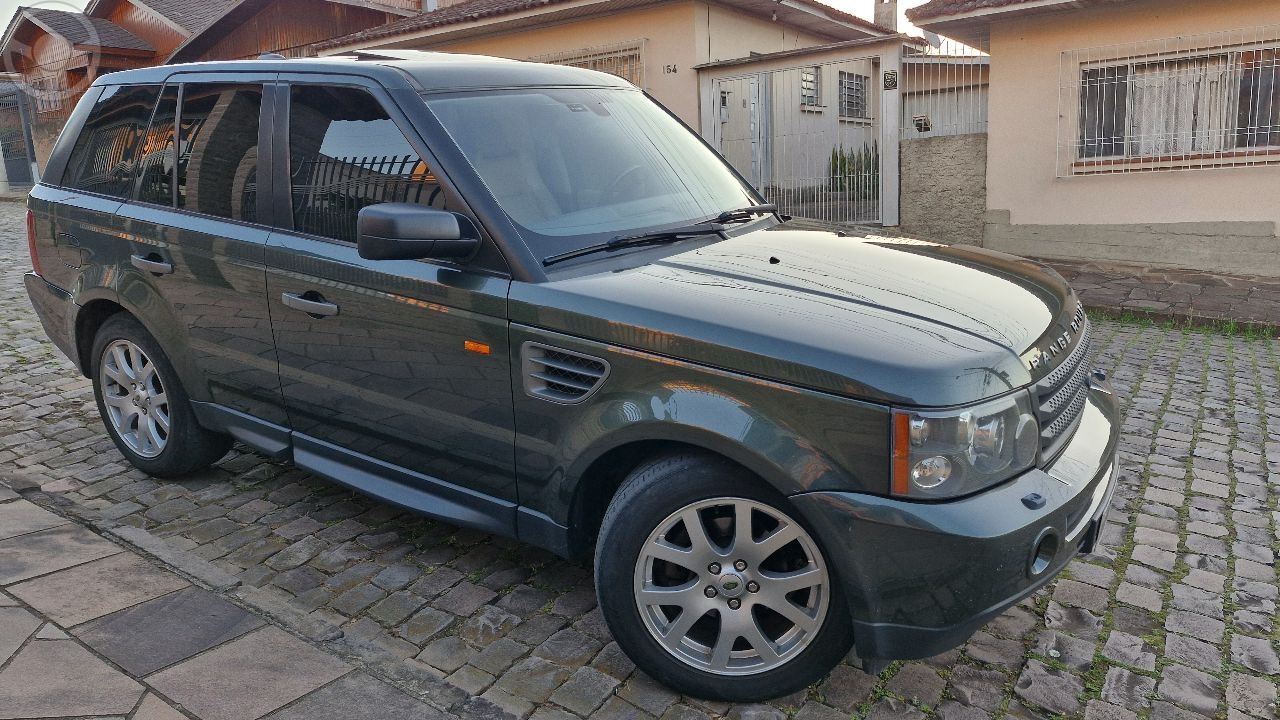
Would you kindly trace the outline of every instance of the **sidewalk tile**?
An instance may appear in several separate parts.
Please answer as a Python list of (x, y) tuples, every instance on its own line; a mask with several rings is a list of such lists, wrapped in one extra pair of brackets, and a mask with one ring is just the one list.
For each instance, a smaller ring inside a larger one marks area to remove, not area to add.
[(268, 626), (150, 677), (148, 682), (164, 695), (204, 720), (251, 720), (281, 707), (345, 674), (351, 668), (344, 663), (273, 626)]
[(17, 651), (32, 633), (40, 627), (41, 621), (25, 609), (20, 607), (2, 607), (0, 611), (0, 666), (12, 655)]
[(131, 553), (122, 553), (10, 587), (11, 593), (64, 627), (71, 627), (185, 587), (189, 584), (175, 574), (158, 569), (144, 559)]
[(70, 521), (46, 510), (26, 500), (19, 501), (0, 505), (0, 540), (54, 527), (70, 523)]
[(0, 719), (122, 715), (131, 711), (145, 690), (140, 684), (110, 667), (73, 641), (35, 641), (23, 648), (0, 675), (0, 686), (3, 690), (4, 701), (0, 703)]
[(349, 674), (269, 716), (266, 720), (445, 720), (449, 716), (385, 683), (363, 673), (356, 672)]
[(0, 585), (7, 585), (84, 563), (121, 552), (122, 548), (77, 525), (64, 525), (0, 541)]
[(148, 693), (143, 700), (134, 716), (133, 720), (187, 720), (186, 717), (153, 694)]
[(189, 587), (92, 621), (73, 629), (74, 634), (91, 647), (134, 675), (145, 676), (239, 636), (263, 625), (263, 621), (235, 605), (201, 588)]

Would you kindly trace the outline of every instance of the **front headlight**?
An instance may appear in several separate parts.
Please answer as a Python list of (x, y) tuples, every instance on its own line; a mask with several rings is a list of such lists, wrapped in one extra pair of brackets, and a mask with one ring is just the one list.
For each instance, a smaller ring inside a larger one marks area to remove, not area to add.
[(1024, 391), (975, 406), (947, 411), (894, 411), (893, 464), (892, 492), (896, 495), (919, 499), (937, 499), (963, 496), (997, 484), (1029, 468), (1034, 464), (1039, 445), (1039, 432), (1029, 395)]

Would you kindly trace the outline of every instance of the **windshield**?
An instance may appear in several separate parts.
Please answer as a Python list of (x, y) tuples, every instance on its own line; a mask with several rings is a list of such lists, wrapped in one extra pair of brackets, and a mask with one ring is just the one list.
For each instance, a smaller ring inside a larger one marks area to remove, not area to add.
[(540, 256), (570, 251), (620, 235), (697, 222), (757, 202), (724, 162), (679, 123), (637, 90), (592, 88), (525, 88), (427, 97), (427, 103), (536, 254)]

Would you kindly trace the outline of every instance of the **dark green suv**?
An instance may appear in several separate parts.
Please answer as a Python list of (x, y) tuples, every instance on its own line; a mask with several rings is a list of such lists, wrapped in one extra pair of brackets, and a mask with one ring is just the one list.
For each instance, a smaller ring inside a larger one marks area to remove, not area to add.
[(613, 76), (579, 69), (464, 56), (408, 54), (313, 60), (261, 60), (152, 68), (104, 75), (77, 106), (30, 198), (31, 298), (51, 339), (91, 378), (108, 432), (129, 462), (155, 476), (181, 475), (216, 461), (235, 440), (351, 487), (438, 519), (514, 537), (570, 557), (594, 551), (599, 602), (616, 639), (642, 669), (684, 693), (739, 701), (777, 696), (812, 683), (855, 647), (866, 668), (943, 652), (1054, 576), (1075, 554), (1091, 550), (1113, 488), (1118, 409), (1105, 377), (1090, 367), (1090, 324), (1063, 278), (1036, 263), (979, 249), (796, 230), (696, 135), (638, 90)]

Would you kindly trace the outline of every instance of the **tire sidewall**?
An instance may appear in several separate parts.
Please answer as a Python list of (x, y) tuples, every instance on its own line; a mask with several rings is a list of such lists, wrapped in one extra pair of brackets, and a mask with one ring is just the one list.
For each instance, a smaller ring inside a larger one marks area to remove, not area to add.
[[(798, 690), (819, 679), (846, 656), (852, 644), (852, 625), (835, 567), (820, 540), (802, 516), (781, 496), (740, 466), (710, 456), (688, 455), (658, 460), (637, 470), (622, 486), (606, 514), (596, 549), (595, 578), (601, 608), (617, 641), (639, 666), (657, 679), (685, 693), (711, 700), (754, 701), (775, 698)], [(766, 504), (786, 514), (807, 532), (825, 561), (829, 577), (828, 610), (822, 626), (804, 650), (781, 667), (748, 676), (721, 676), (689, 666), (673, 656), (650, 635), (634, 597), (634, 574), (638, 556), (658, 522), (690, 503), (720, 497), (742, 498)]]
[[(178, 379), (177, 374), (159, 344), (140, 322), (126, 314), (117, 314), (108, 319), (99, 329), (95, 337), (91, 357), (90, 376), (98, 409), (108, 434), (116, 446), (131, 464), (149, 474), (163, 477), (181, 474), (189, 470), (190, 458), (183, 455), (189, 452), (196, 421), (187, 396)], [(155, 367), (168, 401), (170, 422), (170, 432), (163, 451), (153, 457), (144, 457), (129, 447), (110, 421), (105, 399), (101, 367), (107, 346), (118, 340), (126, 340), (138, 346)]]

